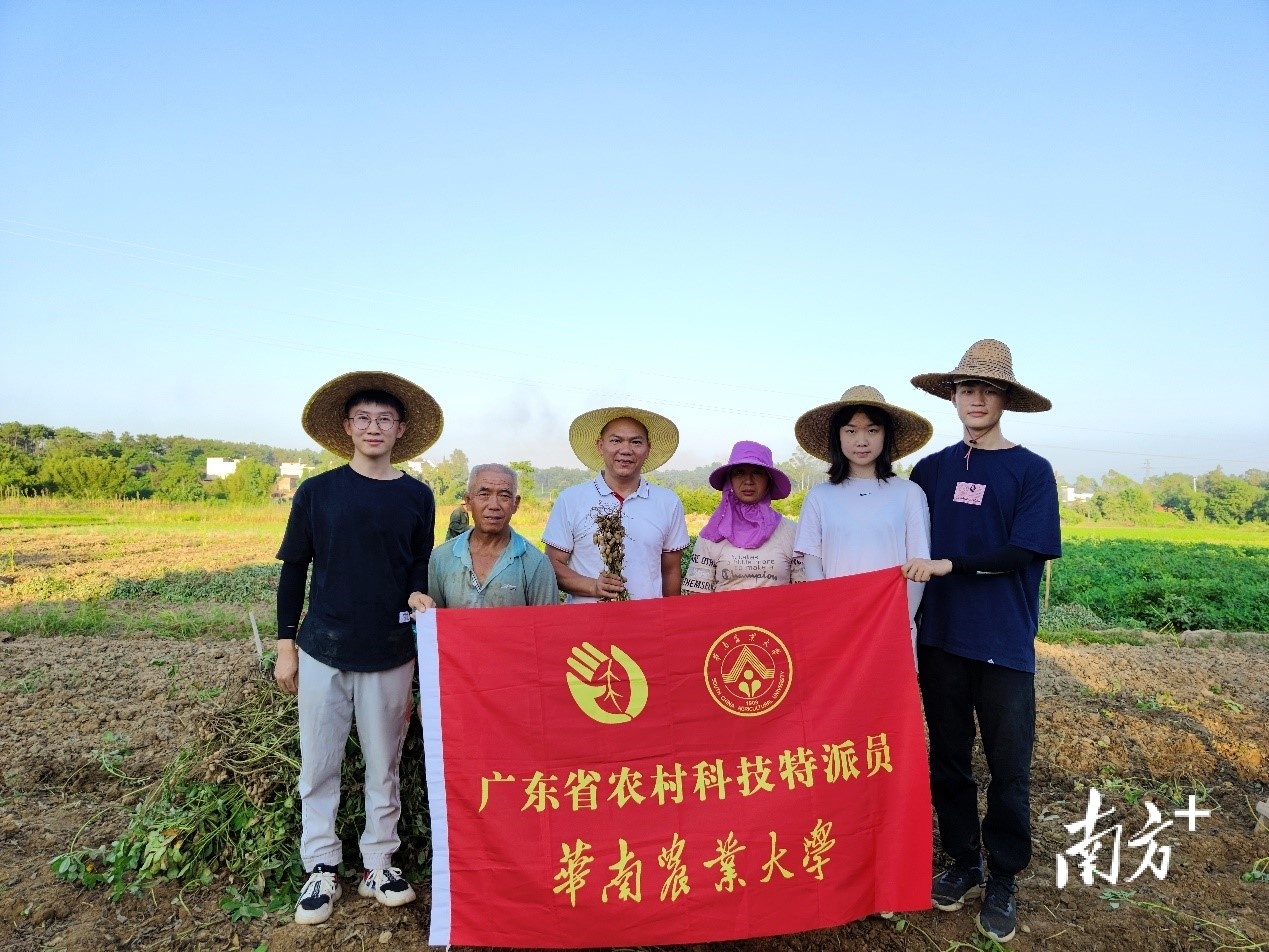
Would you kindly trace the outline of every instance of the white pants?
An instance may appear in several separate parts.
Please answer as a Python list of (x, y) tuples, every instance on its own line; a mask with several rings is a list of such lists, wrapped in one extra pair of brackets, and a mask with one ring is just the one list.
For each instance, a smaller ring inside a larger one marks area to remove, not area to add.
[(340, 796), (341, 769), (346, 743), (355, 716), (357, 734), (365, 763), (365, 827), (360, 840), (361, 861), (366, 869), (387, 868), (400, 844), (396, 829), (401, 812), (399, 766), (412, 708), (413, 661), (391, 670), (374, 672), (339, 671), (299, 651), (298, 700), (301, 759), (298, 788), (302, 803), (301, 859), (307, 872), (318, 864), (339, 865), (342, 861), (342, 845), (335, 828)]

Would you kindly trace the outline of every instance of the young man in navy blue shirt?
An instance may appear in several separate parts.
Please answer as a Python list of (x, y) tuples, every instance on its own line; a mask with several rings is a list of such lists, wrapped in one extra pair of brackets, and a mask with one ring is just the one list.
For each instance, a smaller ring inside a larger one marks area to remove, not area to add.
[[(963, 440), (918, 461), (910, 477), (926, 492), (931, 514), (931, 559), (912, 559), (902, 567), (908, 580), (927, 583), (922, 603), (918, 639), (919, 679), (930, 741), (931, 791), (943, 848), (952, 864), (933, 879), (932, 904), (943, 911), (959, 910), (967, 899), (985, 892), (978, 920), (979, 931), (1001, 943), (1016, 935), (1016, 877), (1031, 861), (1030, 772), (1035, 735), (1034, 640), (1038, 627), (1039, 587), (1046, 561), (1061, 556), (1057, 491), (1052, 467), (1042, 457), (1005, 438), (1000, 427), (1003, 411), (1036, 412), (1051, 409), (1050, 401), (1015, 380), (1009, 348), (998, 340), (980, 340), (970, 347), (954, 371), (914, 376), (913, 385), (953, 402), (963, 428)], [(987, 809), (980, 823), (971, 757), (976, 721), (988, 766)], [(988, 869), (984, 891), (983, 849)]]

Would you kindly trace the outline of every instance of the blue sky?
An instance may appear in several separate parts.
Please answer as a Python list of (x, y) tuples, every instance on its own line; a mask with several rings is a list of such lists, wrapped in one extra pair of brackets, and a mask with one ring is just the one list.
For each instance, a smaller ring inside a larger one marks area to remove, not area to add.
[(960, 438), (952, 407), (911, 387), (914, 374), (952, 369), (970, 342), (996, 336), (1012, 346), (1018, 379), (1054, 400), (1051, 413), (1006, 415), (1004, 434), (1046, 455), (1064, 476), (1269, 469), (1269, 10), (1265, 2), (832, 2), (98, 3), (0, 0), (0, 419), (101, 431), (192, 435), (307, 447), (299, 411), (318, 384), (350, 369), (387, 369), (423, 384), (446, 410), (445, 432), (429, 458), (461, 448), (472, 461), (528, 459), (541, 466), (575, 464), (565, 436), (571, 418), (595, 406), (629, 403), (666, 413), (683, 431), (675, 468), (722, 460), (736, 439), (760, 439), (786, 459), (798, 415), (864, 382), (935, 423), (934, 447)]

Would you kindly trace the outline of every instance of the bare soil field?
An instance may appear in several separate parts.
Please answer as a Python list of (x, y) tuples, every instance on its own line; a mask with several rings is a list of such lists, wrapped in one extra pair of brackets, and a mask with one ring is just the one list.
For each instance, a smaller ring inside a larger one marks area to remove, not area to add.
[[(1010, 949), (1153, 952), (1172, 950), (1269, 950), (1269, 879), (1248, 875), (1269, 865), (1269, 831), (1256, 832), (1256, 803), (1269, 799), (1269, 636), (1202, 633), (1155, 639), (1146, 645), (1039, 645), (1039, 734), (1033, 774), (1035, 857), (1019, 889), (1020, 932)], [(158, 776), (205, 719), (220, 717), (257, 669), (251, 642), (205, 638), (0, 636), (0, 697), (7, 711), (0, 729), (0, 856), (0, 948), (11, 950), (165, 950), (422, 949), (427, 946), (428, 904), (425, 884), (416, 904), (392, 911), (360, 898), (348, 883), (331, 920), (320, 928), (295, 926), (288, 912), (235, 922), (219, 904), (225, 884), (181, 890), (165, 888), (113, 902), (105, 890), (89, 890), (55, 880), (49, 860), (73, 846), (97, 846), (120, 834), (143, 782)], [(731, 952), (991, 949), (995, 946), (975, 934), (973, 907), (956, 913), (920, 912), (890, 920), (873, 918), (822, 931), (691, 948)], [(1076, 857), (1065, 889), (1055, 886), (1056, 857), (1077, 842), (1066, 826), (1083, 820), (1093, 785), (1115, 811), (1097, 830), (1122, 824), (1121, 866), (1116, 882), (1082, 883)], [(1156, 866), (1170, 848), (1164, 879), (1147, 870), (1128, 883), (1149, 850), (1128, 844), (1149, 821), (1147, 800), (1171, 823), (1154, 836)], [(1209, 815), (1190, 821), (1173, 813), (1187, 807), (1190, 793)], [(127, 738), (127, 757), (113, 756), (107, 737)]]

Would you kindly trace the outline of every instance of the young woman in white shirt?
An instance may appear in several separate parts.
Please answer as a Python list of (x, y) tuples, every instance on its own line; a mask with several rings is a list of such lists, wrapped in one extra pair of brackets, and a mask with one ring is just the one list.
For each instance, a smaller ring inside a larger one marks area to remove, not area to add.
[[(795, 423), (795, 434), (804, 451), (829, 463), (828, 481), (810, 488), (803, 503), (793, 548), (803, 556), (807, 581), (868, 572), (898, 566), (915, 557), (929, 558), (930, 524), (927, 501), (921, 488), (894, 473), (893, 462), (920, 449), (931, 439), (933, 428), (929, 421), (913, 412), (888, 403), (877, 389), (867, 385), (849, 387), (840, 400), (808, 410)], [(915, 645), (915, 617), (924, 587), (922, 583), (908, 582), (910, 628)]]

